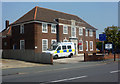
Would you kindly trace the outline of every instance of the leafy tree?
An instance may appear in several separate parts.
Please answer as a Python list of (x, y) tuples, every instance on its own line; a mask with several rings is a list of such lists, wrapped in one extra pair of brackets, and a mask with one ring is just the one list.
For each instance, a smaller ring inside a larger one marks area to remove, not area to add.
[(104, 32), (106, 35), (106, 39), (105, 43), (113, 43), (114, 47), (114, 49), (115, 51), (120, 49), (120, 28), (116, 26), (110, 26), (112, 27), (108, 27), (103, 30), (106, 32)]

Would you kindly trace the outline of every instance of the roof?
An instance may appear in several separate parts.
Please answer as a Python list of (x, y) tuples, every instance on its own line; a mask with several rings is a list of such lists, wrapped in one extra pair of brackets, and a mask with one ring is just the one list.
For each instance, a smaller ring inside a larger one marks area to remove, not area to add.
[(54, 20), (54, 19), (63, 18), (61, 19), (74, 20), (80, 22), (81, 22), (85, 23), (86, 27), (90, 28), (95, 29), (94, 27), (90, 25), (86, 22), (77, 16), (75, 15), (69, 14), (62, 12), (49, 9), (36, 6), (37, 7), (35, 7), (23, 16), (13, 23), (10, 25), (15, 24), (16, 24), (29, 21), (43, 21), (47, 22), (56, 23)]
[(9, 28), (3, 30), (2, 32), (2, 36), (10, 36), (11, 34), (11, 26), (7, 27)]

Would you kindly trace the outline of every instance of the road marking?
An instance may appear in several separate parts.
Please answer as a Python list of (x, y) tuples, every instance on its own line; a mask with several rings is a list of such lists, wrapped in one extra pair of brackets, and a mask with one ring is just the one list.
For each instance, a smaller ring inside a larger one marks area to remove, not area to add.
[(115, 70), (117, 71), (112, 71), (109, 73), (115, 73), (120, 72), (120, 70)]
[(52, 81), (50, 82), (60, 82), (65, 81), (78, 79), (88, 77), (86, 76), (79, 76), (81, 77), (76, 77), (65, 79), (58, 80)]

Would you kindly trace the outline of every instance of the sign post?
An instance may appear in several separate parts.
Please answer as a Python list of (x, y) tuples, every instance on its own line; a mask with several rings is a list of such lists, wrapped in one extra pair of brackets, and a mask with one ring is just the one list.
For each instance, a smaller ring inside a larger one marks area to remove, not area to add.
[(99, 34), (99, 41), (102, 41), (102, 51), (104, 54), (104, 42), (106, 39), (106, 34)]

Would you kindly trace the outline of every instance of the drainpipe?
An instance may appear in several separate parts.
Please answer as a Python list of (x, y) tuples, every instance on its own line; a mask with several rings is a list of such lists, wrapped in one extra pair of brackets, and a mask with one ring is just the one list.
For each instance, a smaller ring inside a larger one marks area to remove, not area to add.
[(59, 23), (58, 19), (54, 19), (55, 22), (57, 23), (56, 28), (56, 34), (57, 32), (56, 36), (57, 42), (60, 42), (59, 37)]

